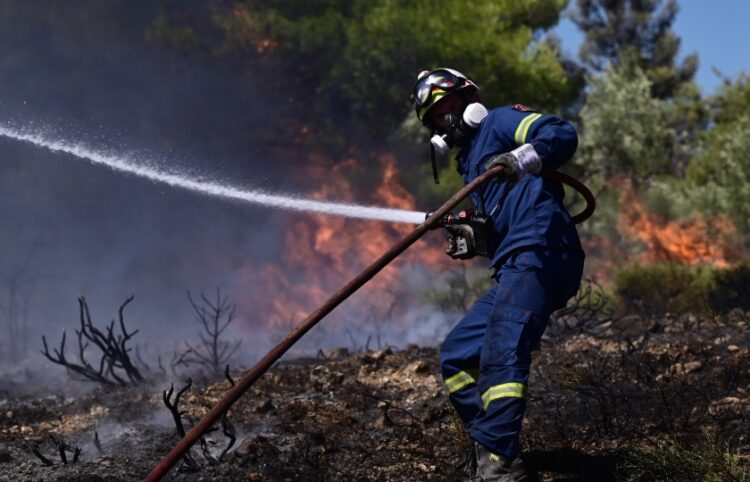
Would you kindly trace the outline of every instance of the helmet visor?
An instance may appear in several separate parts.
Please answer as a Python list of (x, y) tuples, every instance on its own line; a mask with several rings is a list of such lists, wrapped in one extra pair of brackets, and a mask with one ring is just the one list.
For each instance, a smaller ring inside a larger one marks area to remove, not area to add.
[(436, 88), (445, 92), (450, 92), (462, 86), (465, 81), (458, 76), (446, 69), (438, 69), (433, 71), (421, 79), (419, 79), (414, 87), (412, 95), (412, 100), (417, 107), (424, 107), (429, 104), (432, 99), (433, 92)]

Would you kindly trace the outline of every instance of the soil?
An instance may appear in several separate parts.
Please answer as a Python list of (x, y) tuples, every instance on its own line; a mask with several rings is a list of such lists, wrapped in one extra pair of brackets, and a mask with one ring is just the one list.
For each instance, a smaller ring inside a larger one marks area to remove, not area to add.
[[(593, 328), (550, 329), (534, 359), (527, 415), (522, 438), (526, 463), (542, 480), (620, 480), (624, 475), (621, 463), (640, 446), (661, 441), (698, 443), (705, 428), (721, 437), (747, 462), (750, 451), (750, 318), (746, 313), (718, 318), (686, 316), (656, 320), (628, 317)], [(221, 461), (208, 461), (199, 446), (192, 449), (193, 469), (180, 462), (166, 480), (304, 480), (447, 480), (468, 480), (465, 459), (469, 444), (448, 401), (439, 374), (437, 349), (411, 346), (401, 351), (386, 349), (353, 354), (344, 349), (330, 350), (313, 359), (301, 359), (277, 364), (233, 408), (228, 417), (237, 434), (237, 441)], [(97, 389), (76, 397), (17, 388), (0, 394), (0, 481), (128, 481), (141, 479), (178, 440), (172, 416), (163, 404), (161, 391), (170, 384), (164, 380), (136, 386)], [(230, 383), (225, 380), (212, 383), (196, 381), (179, 403), (188, 427), (223, 395)], [(212, 458), (217, 459), (229, 440), (218, 430), (207, 436), (206, 447)], [(51, 436), (70, 445), (65, 465)], [(54, 465), (48, 466), (31, 451), (35, 448)], [(79, 460), (72, 464), (74, 445), (81, 449)], [(95, 431), (100, 439), (99, 448), (94, 442)]]

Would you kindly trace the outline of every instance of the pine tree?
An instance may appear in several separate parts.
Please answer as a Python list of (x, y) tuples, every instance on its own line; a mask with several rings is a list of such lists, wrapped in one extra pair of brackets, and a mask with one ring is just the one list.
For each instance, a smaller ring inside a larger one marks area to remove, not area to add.
[(633, 63), (645, 72), (652, 84), (652, 93), (659, 98), (671, 98), (677, 95), (682, 85), (692, 81), (698, 66), (698, 57), (694, 54), (686, 56), (681, 62), (677, 62), (680, 40), (673, 30), (673, 24), (679, 8), (676, 0), (577, 0), (576, 7), (571, 18), (585, 34), (584, 42), (581, 47), (580, 56), (585, 65), (596, 72), (602, 72), (611, 64)]

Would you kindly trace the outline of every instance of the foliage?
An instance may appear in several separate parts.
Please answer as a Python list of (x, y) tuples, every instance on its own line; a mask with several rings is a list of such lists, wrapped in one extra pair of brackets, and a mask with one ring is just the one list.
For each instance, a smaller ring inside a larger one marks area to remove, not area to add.
[[(155, 44), (211, 57), (235, 66), (241, 73), (267, 79), (270, 95), (282, 91), (291, 107), (277, 127), (276, 135), (308, 145), (333, 156), (384, 144), (402, 157), (400, 181), (416, 194), (420, 205), (437, 205), (463, 183), (450, 162), (443, 161), (440, 186), (433, 185), (426, 146), (427, 133), (411, 114), (407, 99), (415, 74), (422, 69), (450, 64), (478, 81), (484, 103), (490, 106), (515, 102), (532, 104), (544, 111), (572, 112), (582, 104), (579, 152), (567, 169), (586, 179), (600, 200), (595, 218), (582, 226), (582, 232), (609, 237), (602, 245), (628, 249), (618, 237), (619, 195), (612, 187), (622, 178), (631, 178), (650, 209), (656, 209), (663, 219), (690, 218), (696, 210), (709, 217), (728, 213), (742, 235), (750, 230), (750, 118), (743, 117), (750, 106), (750, 90), (744, 78), (706, 102), (693, 80), (698, 60), (694, 54), (678, 61), (679, 41), (673, 27), (678, 8), (676, 0), (577, 0), (572, 18), (586, 36), (580, 57), (592, 74), (583, 80), (578, 66), (561, 55), (554, 38), (543, 34), (557, 23), (565, 0), (497, 1), (420, 2), (315, 0), (232, 0), (197, 4), (183, 0), (162, 0), (161, 14), (147, 32)], [(585, 101), (581, 95), (584, 80), (588, 82)]]
[(572, 18), (585, 35), (580, 54), (583, 61), (596, 71), (606, 70), (610, 65), (635, 64), (645, 72), (650, 81), (653, 94), (659, 98), (670, 98), (675, 96), (681, 85), (692, 80), (697, 69), (698, 59), (695, 54), (689, 55), (677, 66), (676, 59), (679, 50), (680, 42), (672, 27), (679, 8), (676, 0), (630, 0), (622, 1), (600, 0), (578, 0)]
[(711, 276), (708, 268), (695, 268), (674, 264), (655, 264), (650, 266), (632, 265), (628, 266), (617, 273), (614, 290), (626, 310), (648, 315), (659, 316), (668, 313), (679, 313), (689, 311), (705, 311), (708, 306), (708, 294), (711, 284)]
[(714, 273), (714, 288), (709, 292), (708, 301), (710, 306), (715, 312), (728, 311), (736, 308), (750, 311), (750, 264), (743, 264), (730, 269), (718, 270)]
[(186, 52), (192, 52), (205, 47), (205, 45), (199, 34), (191, 26), (175, 26), (171, 25), (169, 16), (162, 12), (152, 24), (148, 28), (145, 33), (146, 40), (156, 45), (167, 46)]
[(719, 313), (727, 312), (735, 308), (750, 309), (750, 265), (744, 264), (727, 268), (718, 268), (707, 266), (688, 266), (666, 263), (649, 265), (629, 265), (617, 273), (614, 289), (620, 303), (625, 310), (647, 315), (659, 316), (666, 313), (705, 312), (711, 311)]
[(750, 480), (750, 471), (740, 455), (716, 435), (707, 430), (703, 430), (703, 439), (691, 445), (661, 441), (644, 443), (635, 448), (619, 468), (626, 476), (626, 481), (692, 481), (699, 480), (709, 482), (745, 482)]
[(750, 113), (750, 77), (742, 76), (738, 81), (723, 88), (721, 92), (711, 100), (713, 126), (706, 134), (706, 148), (703, 154), (695, 158), (688, 167), (687, 178), (691, 187), (691, 197), (695, 206), (707, 216), (716, 216), (722, 214), (730, 217), (740, 232), (746, 235), (750, 230)]
[[(578, 0), (572, 18), (585, 35), (580, 54), (582, 62), (598, 74), (609, 72), (613, 68), (622, 69), (620, 73), (630, 73), (636, 66), (640, 71), (633, 80), (642, 74), (649, 82), (648, 90), (653, 98), (663, 101), (656, 104), (642, 94), (632, 100), (645, 100), (646, 104), (634, 104), (640, 106), (659, 109), (659, 125), (650, 124), (645, 127), (672, 130), (668, 157), (659, 157), (659, 161), (670, 162), (670, 173), (681, 177), (696, 148), (700, 135), (707, 127), (707, 114), (700, 90), (693, 80), (698, 64), (697, 54), (687, 55), (678, 65), (677, 58), (680, 42), (672, 28), (678, 9), (677, 0), (630, 0), (614, 2), (607, 0)], [(663, 155), (660, 146), (645, 146), (654, 148), (652, 158)]]
[(627, 65), (613, 66), (600, 77), (589, 79), (590, 89), (586, 102), (581, 112), (581, 117), (584, 129), (576, 162), (587, 176), (599, 187), (607, 180), (617, 176), (628, 176), (642, 181), (655, 175), (664, 174), (671, 172), (671, 157), (674, 147), (675, 131), (668, 126), (667, 108), (663, 101), (652, 96), (650, 89), (651, 83), (643, 71), (638, 67)]
[[(589, 92), (580, 114), (581, 124), (578, 152), (570, 168), (593, 189), (597, 199), (597, 210), (593, 218), (579, 228), (585, 236), (595, 236), (601, 246), (615, 247), (630, 252), (636, 245), (629, 245), (626, 238), (620, 236), (623, 188), (630, 185), (639, 194), (636, 202), (645, 201), (652, 212), (656, 211), (665, 222), (681, 216), (688, 220), (695, 210), (693, 202), (688, 198), (684, 181), (680, 178), (696, 141), (695, 120), (703, 117), (689, 106), (689, 102), (668, 101), (655, 97), (651, 90), (651, 82), (643, 70), (631, 64), (611, 65), (601, 76), (589, 77)], [(571, 212), (581, 209), (580, 197), (571, 196), (575, 203), (571, 208)]]
[(171, 9), (171, 24), (161, 20), (151, 28), (151, 38), (179, 49), (182, 37), (190, 44), (195, 44), (193, 32), (197, 32), (213, 46), (209, 49), (214, 54), (247, 62), (265, 62), (277, 76), (273, 81), (285, 86), (291, 99), (304, 105), (301, 115), (310, 119), (323, 119), (332, 127), (349, 130), (359, 128), (380, 136), (394, 130), (408, 113), (408, 95), (416, 74), (423, 69), (449, 64), (475, 78), (481, 85), (485, 101), (490, 105), (513, 102), (525, 102), (549, 109), (560, 109), (578, 96), (582, 83), (571, 62), (561, 59), (557, 46), (539, 38), (538, 32), (555, 25), (566, 2), (562, 0), (500, 1), (459, 1), (449, 5), (435, 1), (420, 2), (368, 1), (343, 2), (339, 0), (285, 1), (234, 0), (201, 16), (214, 18), (213, 29), (200, 25), (196, 15), (186, 15), (193, 8), (187, 4), (180, 9)]

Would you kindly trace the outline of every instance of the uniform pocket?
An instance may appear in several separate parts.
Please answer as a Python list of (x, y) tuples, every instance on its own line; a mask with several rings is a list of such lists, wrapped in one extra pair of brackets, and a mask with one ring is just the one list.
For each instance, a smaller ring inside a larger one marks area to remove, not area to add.
[(484, 342), (485, 346), (483, 356), (490, 359), (483, 359), (482, 364), (487, 366), (502, 367), (525, 365), (530, 364), (530, 354), (535, 342), (534, 334), (536, 330), (533, 313), (529, 310), (523, 307), (508, 305), (500, 307), (494, 307), (488, 322), (488, 327)]

